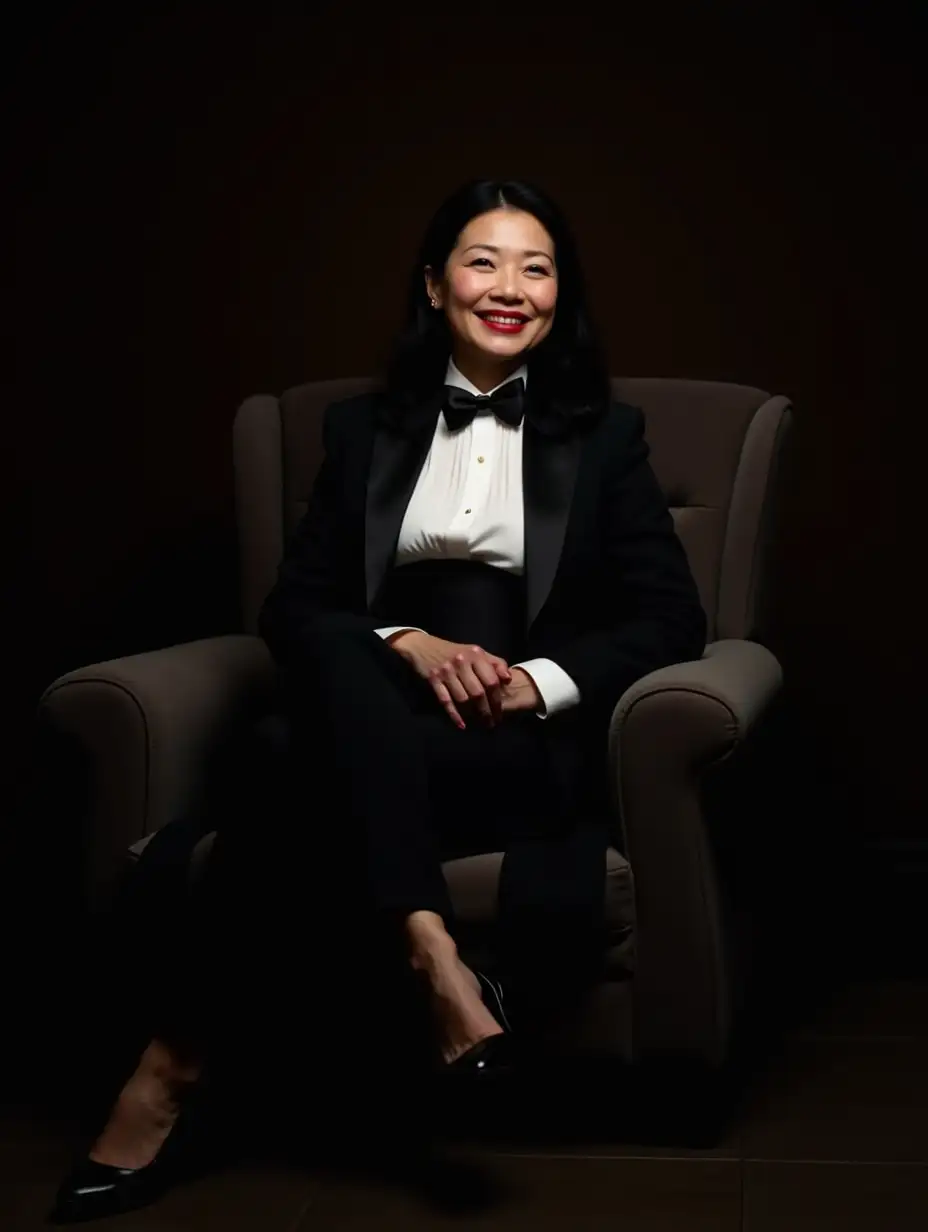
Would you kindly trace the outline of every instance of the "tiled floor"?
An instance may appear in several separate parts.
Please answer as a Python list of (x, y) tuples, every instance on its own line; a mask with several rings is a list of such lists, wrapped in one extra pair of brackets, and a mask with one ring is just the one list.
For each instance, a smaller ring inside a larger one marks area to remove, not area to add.
[[(742, 1110), (715, 1144), (700, 1150), (640, 1144), (626, 1131), (587, 1142), (575, 1128), (568, 1145), (533, 1139), (460, 1144), (415, 1185), (281, 1162), (244, 1164), (172, 1192), (156, 1207), (106, 1222), (112, 1232), (220, 1229), (224, 1232), (305, 1232), (335, 1228), (351, 1232), (453, 1228), (508, 1232), (549, 1229), (698, 1232), (910, 1232), (928, 1227), (928, 980), (869, 981), (845, 987), (826, 1008), (793, 1030), (749, 1086)], [(0, 1227), (6, 1232), (30, 1232), (41, 1227), (55, 1184), (79, 1141), (74, 1124), (48, 1113), (18, 1109), (0, 1121)]]

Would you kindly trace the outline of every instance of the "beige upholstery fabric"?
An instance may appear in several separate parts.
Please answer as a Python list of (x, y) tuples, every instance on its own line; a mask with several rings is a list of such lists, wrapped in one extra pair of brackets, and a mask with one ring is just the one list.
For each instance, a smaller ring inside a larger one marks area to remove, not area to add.
[(698, 785), (700, 768), (721, 763), (746, 741), (780, 688), (783, 673), (771, 651), (750, 641), (730, 640), (709, 644), (701, 661), (674, 665), (649, 674), (624, 693), (612, 719), (609, 741), (610, 777), (616, 788), (626, 853), (635, 871), (637, 894), (636, 947), (639, 958), (634, 1007), (651, 1049), (672, 1051), (679, 1037), (681, 1004), (688, 1006), (690, 1043), (708, 1057), (728, 1035), (733, 1011), (731, 992), (734, 979), (723, 921), (723, 905)]
[(91, 773), (92, 812), (82, 875), (89, 900), (96, 905), (103, 899), (125, 857), (127, 844), (157, 830), (171, 819), (189, 813), (202, 796), (205, 765), (209, 755), (232, 722), (269, 704), (276, 678), (268, 649), (259, 638), (247, 635), (230, 635), (188, 643), (77, 669), (59, 678), (45, 692), (39, 705), (45, 717), (83, 749)]

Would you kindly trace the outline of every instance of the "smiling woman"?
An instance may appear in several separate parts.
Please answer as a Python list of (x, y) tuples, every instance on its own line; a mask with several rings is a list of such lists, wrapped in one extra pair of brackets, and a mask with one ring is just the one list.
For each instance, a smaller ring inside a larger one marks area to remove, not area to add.
[[(650, 465), (640, 410), (611, 401), (607, 371), (591, 329), (576, 248), (561, 213), (541, 193), (521, 183), (480, 181), (453, 194), (430, 222), (409, 283), (407, 321), (383, 389), (330, 405), (323, 416), (324, 457), (259, 618), (259, 630), (281, 671), (280, 759), (267, 783), (244, 755), (202, 828), (218, 830), (202, 881), (175, 927), (180, 942), (159, 949), (148, 1044), (88, 1154), (60, 1189), (56, 1218), (77, 1221), (151, 1202), (183, 1173), (185, 1129), (173, 1130), (210, 1077), (226, 1072), (236, 1092), (251, 1086), (291, 1031), (307, 1076), (340, 1056), (339, 1087), (370, 1103), (374, 1081), (397, 1085), (383, 1105), (408, 1107), (411, 1083), (425, 1067), (444, 1088), (496, 1079), (520, 1065), (539, 1036), (585, 998), (606, 959), (606, 852), (614, 826), (604, 759), (611, 716), (622, 693), (649, 671), (702, 654), (706, 617), (671, 515)], [(486, 971), (458, 952), (458, 918), (444, 864), (472, 855), (492, 856), (498, 875)], [(145, 849), (149, 860), (172, 839), (169, 825)]]
[(388, 368), (384, 402), (392, 415), (412, 410), (444, 382), (449, 358), (477, 389), (486, 392), (528, 363), (534, 388), (543, 390), (550, 415), (575, 423), (601, 414), (610, 402), (608, 371), (588, 310), (584, 277), (573, 235), (560, 209), (543, 192), (521, 181), (478, 181), (465, 185), (444, 202), (431, 220), (413, 265), (408, 286), (405, 324)]
[(463, 230), (440, 275), (430, 267), (426, 272), (426, 284), (432, 307), (446, 314), (453, 337), (452, 357), (459, 370), (484, 394), (507, 378), (551, 332), (559, 290), (553, 240), (538, 219), (526, 211), (507, 206), (476, 216)]

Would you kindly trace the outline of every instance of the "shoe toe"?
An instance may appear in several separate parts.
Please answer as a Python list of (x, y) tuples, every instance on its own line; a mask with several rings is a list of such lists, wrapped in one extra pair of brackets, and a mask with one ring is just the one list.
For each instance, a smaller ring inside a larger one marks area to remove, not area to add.
[(464, 1076), (483, 1078), (495, 1077), (510, 1071), (514, 1060), (512, 1038), (505, 1034), (498, 1034), (480, 1041), (449, 1064), (444, 1066), (445, 1073), (453, 1077)]
[(156, 1168), (147, 1168), (134, 1170), (109, 1166), (87, 1159), (77, 1166), (59, 1188), (49, 1222), (55, 1224), (66, 1224), (82, 1222), (124, 1212), (153, 1200), (158, 1191)]

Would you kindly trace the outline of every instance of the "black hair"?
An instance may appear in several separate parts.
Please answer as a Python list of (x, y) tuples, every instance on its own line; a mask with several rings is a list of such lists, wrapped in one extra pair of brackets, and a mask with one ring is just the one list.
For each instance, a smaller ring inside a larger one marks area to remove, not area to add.
[(578, 425), (599, 417), (608, 405), (611, 397), (608, 368), (588, 310), (586, 287), (575, 241), (563, 212), (543, 191), (522, 181), (481, 179), (463, 185), (442, 203), (428, 224), (409, 278), (404, 322), (387, 367), (383, 399), (401, 424), (404, 412), (420, 405), (443, 386), (452, 344), (451, 334), (444, 313), (431, 308), (425, 281), (426, 267), (440, 280), (448, 259), (466, 225), (476, 216), (506, 206), (529, 212), (540, 222), (554, 241), (559, 293), (551, 331), (527, 358), (533, 397), (540, 393), (553, 419)]

